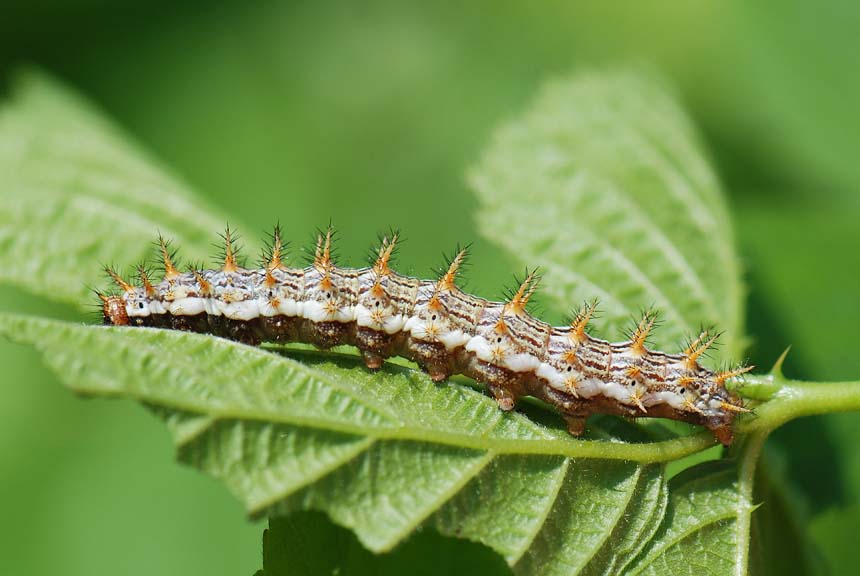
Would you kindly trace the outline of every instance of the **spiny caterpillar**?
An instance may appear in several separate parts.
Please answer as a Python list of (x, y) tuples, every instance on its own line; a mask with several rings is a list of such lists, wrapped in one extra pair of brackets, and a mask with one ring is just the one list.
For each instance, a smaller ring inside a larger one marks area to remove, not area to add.
[(398, 239), (397, 233), (383, 238), (371, 268), (338, 268), (332, 261), (332, 229), (318, 235), (312, 263), (305, 268), (288, 268), (284, 263), (280, 228), (276, 226), (260, 269), (245, 269), (238, 264), (234, 237), (226, 230), (222, 267), (218, 270), (196, 269), (181, 273), (175, 264), (175, 255), (163, 238), (157, 239), (164, 277), (155, 285), (142, 265), (138, 270), (140, 286), (131, 285), (109, 266), (106, 271), (123, 292), (119, 294), (100, 294), (105, 324), (169, 328), (217, 335), (248, 344), (302, 342), (324, 349), (344, 344), (357, 347), (369, 369), (379, 369), (386, 357), (401, 356), (415, 362), (437, 382), (459, 373), (486, 384), (502, 410), (512, 410), (520, 396), (531, 395), (551, 404), (562, 414), (571, 433), (580, 436), (591, 413), (670, 418), (707, 427), (725, 446), (733, 442), (732, 422), (737, 413), (748, 411), (724, 383), (752, 369), (746, 366), (714, 373), (697, 363), (719, 336), (705, 331), (679, 355), (648, 350), (645, 342), (656, 321), (654, 312), (646, 313), (627, 341), (613, 344), (585, 333), (597, 303), (585, 304), (568, 326), (554, 327), (531, 316), (525, 309), (541, 279), (532, 271), (506, 302), (492, 302), (463, 292), (454, 283), (467, 252), (459, 251), (436, 281), (400, 275), (388, 267)]

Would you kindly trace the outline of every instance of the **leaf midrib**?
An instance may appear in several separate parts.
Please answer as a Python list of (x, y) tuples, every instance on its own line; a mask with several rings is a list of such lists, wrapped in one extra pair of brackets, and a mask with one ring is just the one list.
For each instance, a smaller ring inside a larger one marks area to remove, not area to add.
[[(149, 390), (121, 388), (106, 388), (73, 382), (70, 387), (81, 393), (104, 396), (127, 396), (142, 402), (154, 403), (170, 408), (223, 420), (242, 420), (280, 423), (333, 431), (383, 440), (401, 440), (433, 443), (493, 452), (500, 454), (548, 455), (648, 462), (659, 462), (671, 460), (700, 451), (714, 444), (713, 436), (705, 430), (692, 435), (657, 442), (634, 444), (614, 441), (580, 440), (572, 438), (492, 438), (455, 432), (447, 432), (419, 425), (408, 427), (397, 421), (390, 427), (369, 429), (366, 423), (352, 423), (329, 419), (282, 412), (208, 405), (159, 394)], [(0, 321), (9, 324), (24, 322), (40, 324), (64, 324), (56, 321), (11, 314), (0, 314)], [(291, 370), (295, 370), (312, 379), (321, 377), (318, 373), (297, 362), (273, 355), (267, 361), (288, 363)], [(268, 354), (254, 347), (245, 346), (246, 350), (257, 354)], [(526, 418), (523, 414), (503, 414), (504, 418)], [(111, 328), (93, 326), (87, 329), (116, 330)], [(353, 398), (352, 391), (346, 389), (343, 394)], [(396, 366), (395, 370), (408, 371), (408, 367)], [(242, 346), (224, 341), (221, 345)]]
[(211, 417), (220, 420), (238, 420), (286, 424), (367, 437), (379, 440), (394, 440), (423, 442), (484, 451), (491, 451), (503, 455), (561, 456), (573, 458), (587, 458), (636, 461), (644, 463), (670, 461), (702, 450), (714, 444), (713, 436), (707, 431), (670, 440), (638, 444), (596, 440), (516, 439), (495, 439), (441, 431), (424, 427), (376, 429), (371, 432), (363, 426), (316, 418), (288, 417), (274, 413), (261, 414), (253, 411), (233, 409), (202, 408), (198, 405), (139, 393), (127, 390), (112, 390), (108, 392), (101, 388), (89, 388), (85, 386), (74, 386), (75, 391), (96, 396), (117, 397), (128, 397), (140, 402), (156, 403), (164, 407)]

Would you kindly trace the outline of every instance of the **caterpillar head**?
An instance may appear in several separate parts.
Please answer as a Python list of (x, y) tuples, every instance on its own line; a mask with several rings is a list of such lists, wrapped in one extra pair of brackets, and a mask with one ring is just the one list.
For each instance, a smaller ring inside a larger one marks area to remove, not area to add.
[(107, 296), (99, 294), (103, 304), (104, 325), (117, 325), (122, 326), (129, 325), (129, 318), (126, 310), (126, 306), (121, 296), (117, 295)]

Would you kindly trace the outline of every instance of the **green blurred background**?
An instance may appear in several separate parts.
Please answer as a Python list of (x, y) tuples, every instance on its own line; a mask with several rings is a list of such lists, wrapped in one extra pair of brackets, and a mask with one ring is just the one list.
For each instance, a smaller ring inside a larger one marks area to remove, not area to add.
[[(859, 4), (851, 3), (703, 1), (642, 3), (506, 2), (434, 3), (266, 2), (124, 3), (101, 0), (5, 1), (0, 19), (0, 80), (6, 89), (17, 65), (35, 63), (87, 95), (194, 188), (228, 211), (248, 236), (256, 236), (279, 218), (297, 248), (331, 218), (341, 233), (343, 258), (356, 264), (379, 230), (397, 224), (408, 238), (401, 255), (406, 267), (424, 275), (455, 242), (476, 241), (470, 287), (496, 297), (515, 269), (496, 248), (474, 236), (475, 202), (463, 179), (496, 125), (521, 111), (544, 79), (580, 68), (599, 68), (617, 63), (651, 63), (675, 84), (729, 193), (749, 288), (750, 358), (765, 368), (791, 343), (786, 374), (807, 379), (860, 379), (858, 341), (860, 278), (860, 161)], [(61, 387), (30, 350), (0, 341), (0, 570), (9, 574), (250, 574), (260, 566), (262, 524), (251, 524), (223, 486), (174, 462), (168, 434), (155, 417), (130, 402), (77, 400)], [(793, 422), (768, 441), (766, 467), (772, 491), (760, 514), (787, 514), (764, 539), (777, 551), (793, 524), (805, 540), (814, 570), (840, 573), (856, 565), (860, 510), (860, 415), (841, 415)], [(2, 288), (1, 308), (74, 318), (78, 314)]]

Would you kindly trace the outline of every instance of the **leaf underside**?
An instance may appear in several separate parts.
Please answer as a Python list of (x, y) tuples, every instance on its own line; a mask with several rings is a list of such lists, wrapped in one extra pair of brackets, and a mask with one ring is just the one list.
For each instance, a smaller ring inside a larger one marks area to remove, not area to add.
[[(518, 574), (620, 573), (648, 544), (666, 508), (664, 465), (527, 453), (524, 443), (576, 443), (564, 431), (545, 427), (518, 413), (502, 413), (489, 396), (459, 384), (436, 385), (424, 374), (395, 365), (373, 374), (360, 366), (357, 357), (332, 358), (298, 351), (297, 360), (267, 351), (201, 335), (151, 329), (97, 327), (6, 315), (0, 317), (0, 333), (36, 347), (69, 388), (84, 395), (131, 397), (152, 408), (169, 426), (181, 460), (224, 482), (253, 515), (278, 514), (308, 509), (324, 510), (334, 521), (355, 531), (362, 544), (377, 553), (390, 550), (421, 526), (431, 526), (443, 534), (477, 541), (499, 552)], [(597, 428), (592, 433), (620, 440), (643, 440), (642, 434), (630, 426), (614, 436)], [(693, 522), (702, 514), (688, 509), (683, 516)], [(726, 505), (720, 513), (729, 518), (738, 511)], [(683, 540), (666, 549), (687, 545)]]
[[(223, 481), (253, 515), (281, 515), (315, 508), (354, 532), (363, 546), (375, 552), (391, 551), (422, 527), (477, 542), (497, 552), (516, 574), (692, 573), (693, 567), (714, 575), (738, 571), (736, 551), (747, 544), (732, 528), (742, 509), (733, 490), (734, 469), (727, 465), (696, 467), (667, 483), (663, 463), (599, 458), (600, 450), (650, 440), (646, 430), (613, 419), (590, 427), (590, 441), (573, 440), (553, 416), (546, 425), (521, 413), (502, 413), (486, 394), (454, 381), (439, 385), (412, 368), (391, 365), (371, 374), (352, 357), (292, 350), (267, 351), (208, 336), (159, 330), (111, 328), (0, 314), (0, 334), (37, 348), (68, 388), (85, 395), (132, 397), (162, 417), (174, 437), (180, 459)], [(482, 204), (480, 228), (512, 253), (546, 269), (549, 295), (559, 306), (600, 295), (611, 333), (640, 306), (654, 304), (666, 312), (658, 341), (680, 341), (696, 322), (718, 322), (729, 329), (728, 349), (737, 350), (740, 330), (740, 297), (725, 208), (713, 176), (698, 152), (686, 118), (655, 80), (629, 72), (613, 76), (586, 76), (551, 84), (528, 115), (502, 132), (472, 177)], [(0, 174), (9, 185), (0, 210), (0, 280), (37, 294), (82, 305), (86, 286), (97, 282), (98, 262), (130, 263), (140, 259), (157, 229), (177, 239), (193, 259), (209, 253), (212, 234), (225, 221), (139, 152), (83, 102), (45, 78), (25, 77), (14, 99), (0, 110)], [(38, 237), (28, 227), (40, 221)]]

